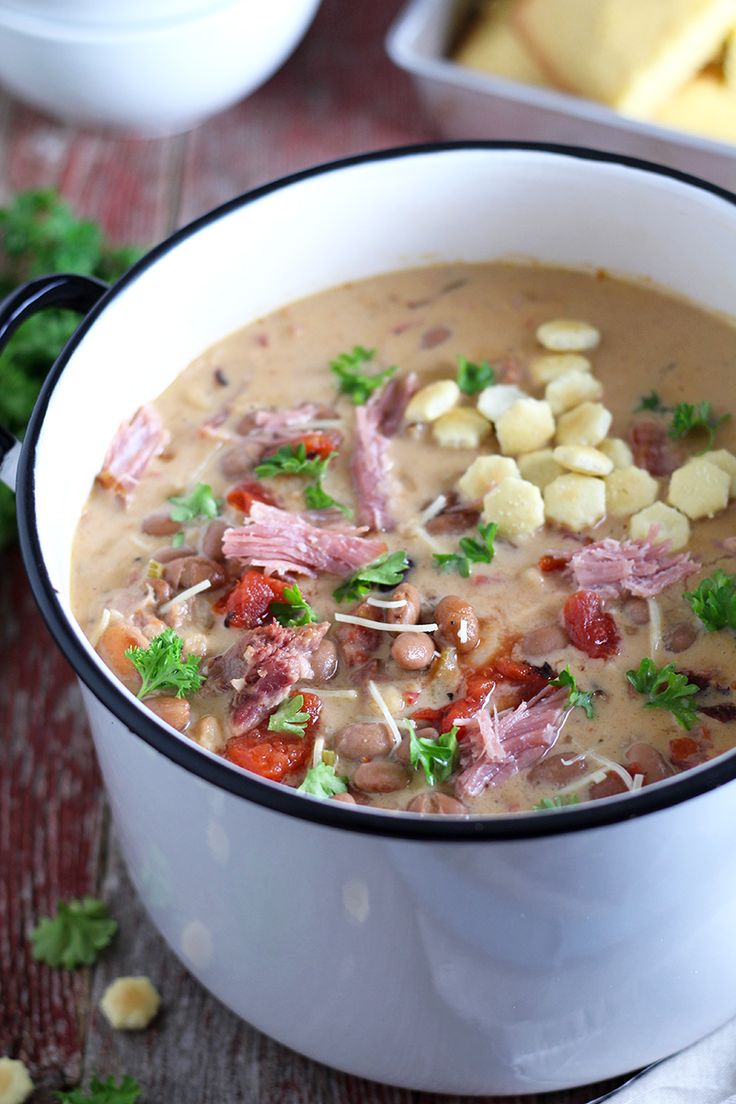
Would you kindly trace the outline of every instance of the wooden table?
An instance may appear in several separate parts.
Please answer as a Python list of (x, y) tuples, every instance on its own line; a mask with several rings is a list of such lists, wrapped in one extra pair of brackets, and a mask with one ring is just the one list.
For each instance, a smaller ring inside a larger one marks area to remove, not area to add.
[[(146, 919), (121, 864), (76, 683), (35, 610), (16, 549), (0, 555), (0, 1053), (23, 1058), (39, 1087), (32, 1104), (53, 1100), (50, 1090), (87, 1081), (92, 1073), (134, 1076), (143, 1087), (143, 1104), (277, 1104), (419, 1104), (432, 1098), (366, 1082), (323, 1068), (277, 1045), (228, 1012), (186, 973)], [(78, 131), (40, 116), (0, 93), (0, 205), (17, 189), (55, 185), (81, 214), (97, 219), (114, 240), (150, 244), (217, 204), (270, 179), (314, 163), (357, 152), (439, 137), (430, 121), (423, 116), (407, 79), (384, 57), (383, 38), (400, 0), (372, 0), (368, 3), (325, 0), (311, 31), (282, 71), (254, 96), (189, 134), (156, 141), (122, 139)], [(39, 916), (53, 912), (57, 901), (88, 893), (103, 897), (120, 923), (120, 934), (95, 967), (68, 974), (32, 962), (26, 937)], [(97, 1008), (102, 989), (117, 975), (150, 974), (164, 996), (165, 1010), (147, 1033), (130, 1035), (110, 1030)], [(580, 1104), (612, 1085), (537, 1097), (551, 1104)]]

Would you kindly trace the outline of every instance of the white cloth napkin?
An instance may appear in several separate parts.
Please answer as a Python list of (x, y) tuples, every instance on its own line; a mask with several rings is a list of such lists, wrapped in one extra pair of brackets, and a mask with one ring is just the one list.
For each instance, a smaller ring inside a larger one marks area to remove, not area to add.
[(736, 1018), (712, 1034), (676, 1055), (644, 1070), (620, 1088), (589, 1103), (598, 1104), (606, 1100), (616, 1104), (736, 1104)]

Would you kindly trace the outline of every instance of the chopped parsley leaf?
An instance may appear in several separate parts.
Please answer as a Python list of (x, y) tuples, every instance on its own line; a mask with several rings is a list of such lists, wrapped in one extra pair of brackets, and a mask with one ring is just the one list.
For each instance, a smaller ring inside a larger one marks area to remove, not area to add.
[(167, 628), (151, 640), (148, 648), (130, 647), (125, 651), (125, 655), (133, 664), (141, 676), (142, 684), (137, 695), (140, 700), (157, 691), (173, 691), (176, 697), (182, 697), (199, 689), (205, 677), (199, 672), (200, 656), (190, 655), (185, 661), (182, 656), (183, 641), (172, 628)]
[(635, 690), (646, 697), (645, 706), (670, 710), (680, 726), (688, 730), (693, 728), (697, 719), (697, 713), (692, 699), (699, 691), (699, 686), (689, 683), (685, 675), (677, 672), (672, 663), (658, 669), (651, 659), (643, 658), (638, 669), (626, 671), (626, 677)]
[(282, 626), (301, 626), (316, 622), (317, 618), (313, 609), (306, 601), (302, 595), (298, 586), (295, 584), (291, 586), (286, 586), (283, 593), (284, 601), (273, 601), (270, 606), (270, 612)]
[(588, 719), (593, 719), (595, 715), (593, 703), (594, 691), (583, 692), (578, 689), (575, 676), (570, 672), (569, 663), (561, 673), (555, 679), (550, 681), (549, 686), (564, 687), (569, 687), (568, 706), (572, 708), (577, 707), (583, 709)]
[(350, 398), (355, 405), (361, 405), (396, 372), (397, 366), (392, 366), (372, 375), (361, 374), (358, 369), (375, 358), (376, 350), (356, 345), (351, 352), (342, 353), (330, 362), (330, 369), (338, 378), (338, 391)]
[(713, 447), (717, 430), (724, 423), (730, 419), (730, 414), (726, 414), (718, 418), (713, 413), (711, 403), (706, 400), (696, 404), (678, 403), (674, 410), (672, 422), (669, 432), (669, 436), (674, 439), (682, 438), (695, 430), (705, 430), (708, 435), (708, 442), (705, 451)]
[(458, 758), (457, 735), (458, 729), (455, 725), (447, 732), (443, 733), (435, 739), (421, 738), (417, 736), (415, 722), (408, 721), (410, 736), (410, 762), (413, 767), (422, 766), (426, 781), (430, 786), (446, 781), (454, 771)]
[(457, 358), (458, 365), (457, 380), (460, 390), (467, 395), (474, 395), (486, 387), (495, 384), (495, 370), (486, 359), (480, 365), (470, 361), (462, 355)]
[(106, 903), (88, 896), (83, 898), (58, 903), (55, 917), (44, 917), (31, 932), (32, 952), (33, 958), (44, 962), (53, 967), (71, 970), (83, 964), (90, 965), (96, 960), (99, 951), (108, 945), (117, 930), (117, 922), (109, 917)]
[(736, 574), (728, 574), (720, 569), (711, 576), (703, 580), (693, 592), (686, 592), (683, 596), (707, 631), (711, 632), (727, 628), (736, 631)]
[(327, 467), (328, 459), (319, 457), (308, 458), (305, 444), (301, 442), (295, 444), (287, 444), (280, 447), (275, 453), (264, 458), (254, 470), (256, 475), (260, 478), (274, 477), (281, 475), (305, 475), (315, 479), (321, 479)]
[(310, 768), (306, 773), (304, 781), (296, 788), (301, 792), (323, 799), (327, 799), (333, 796), (347, 791), (347, 779), (336, 774), (335, 767), (324, 762), (320, 762), (315, 766)]
[(304, 697), (300, 693), (285, 700), (269, 718), (268, 725), (268, 731), (283, 732), (299, 736), (304, 736), (306, 726), (310, 718), (309, 712), (303, 711)]
[(536, 811), (543, 811), (565, 807), (579, 804), (579, 796), (571, 792), (571, 794), (556, 795), (552, 797), (544, 797), (532, 807)]
[(441, 570), (446, 571), (455, 570), (464, 578), (471, 576), (471, 563), (491, 563), (495, 554), (494, 541), (498, 526), (494, 521), (485, 525), (479, 524), (477, 528), (482, 539), (482, 543), (472, 538), (461, 538), (459, 542), (460, 553), (444, 554), (434, 554), (435, 565)]
[(650, 411), (660, 413), (665, 412), (668, 408), (663, 404), (659, 395), (656, 391), (652, 390), (649, 394), (641, 397), (639, 404), (635, 409), (635, 413), (643, 411)]
[(198, 483), (191, 494), (187, 496), (172, 496), (167, 500), (173, 504), (170, 513), (170, 518), (175, 521), (181, 523), (192, 521), (199, 517), (212, 519), (217, 517), (223, 504), (222, 500), (215, 499), (209, 484)]
[(393, 587), (400, 583), (411, 566), (406, 552), (402, 550), (392, 553), (386, 553), (370, 563), (360, 568), (334, 591), (333, 595), (337, 602), (357, 600), (363, 597), (375, 586)]

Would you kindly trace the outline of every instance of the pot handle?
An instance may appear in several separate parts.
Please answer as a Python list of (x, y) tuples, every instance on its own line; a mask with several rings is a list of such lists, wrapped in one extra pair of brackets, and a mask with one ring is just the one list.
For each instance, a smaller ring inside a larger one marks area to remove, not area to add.
[[(48, 308), (63, 308), (86, 314), (99, 300), (108, 289), (108, 285), (102, 281), (93, 277), (74, 274), (55, 274), (37, 278), (20, 286), (8, 295), (0, 304), (0, 354), (13, 333), (24, 320), (40, 310)], [(16, 474), (21, 444), (10, 432), (0, 425), (0, 480), (15, 491)]]

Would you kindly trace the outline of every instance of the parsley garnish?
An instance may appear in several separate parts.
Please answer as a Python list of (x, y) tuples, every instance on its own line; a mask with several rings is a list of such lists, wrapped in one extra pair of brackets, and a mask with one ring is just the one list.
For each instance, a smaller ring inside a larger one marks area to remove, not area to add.
[(736, 575), (727, 573), (720, 569), (711, 576), (701, 581), (694, 592), (685, 592), (683, 596), (706, 629), (711, 632), (725, 628), (729, 628), (736, 631)]
[(714, 415), (710, 402), (703, 401), (694, 405), (684, 402), (677, 404), (674, 410), (672, 424), (669, 431), (669, 436), (674, 439), (679, 439), (698, 429), (706, 430), (708, 436), (708, 443), (704, 452), (713, 447), (717, 430), (722, 424), (730, 419), (730, 414), (726, 414), (718, 418)]
[(297, 789), (302, 792), (323, 799), (327, 799), (336, 794), (345, 793), (347, 789), (347, 780), (343, 777), (337, 775), (334, 766), (320, 761), (317, 765), (308, 770), (302, 783)]
[(185, 534), (183, 530), (181, 530), (173, 535), (170, 543), (173, 548), (181, 548), (184, 544), (185, 538)]
[(410, 734), (410, 762), (413, 767), (422, 766), (427, 783), (432, 785), (446, 781), (452, 774), (458, 758), (457, 737), (458, 728), (455, 726), (435, 739), (421, 738), (417, 736), (415, 723), (409, 719), (408, 723)]
[(140, 1085), (131, 1077), (125, 1074), (118, 1086), (112, 1076), (103, 1081), (93, 1074), (88, 1092), (77, 1089), (66, 1092), (55, 1092), (57, 1099), (63, 1104), (136, 1104), (141, 1092)]
[(198, 483), (192, 493), (187, 496), (170, 496), (168, 500), (172, 505), (170, 512), (170, 519), (180, 523), (188, 522), (200, 517), (205, 518), (216, 518), (223, 504), (222, 500), (215, 499), (211, 488), (208, 484)]
[(592, 699), (594, 695), (594, 691), (583, 692), (578, 689), (575, 676), (571, 672), (568, 664), (565, 668), (555, 679), (550, 681), (549, 686), (569, 688), (568, 707), (578, 707), (583, 709), (588, 719), (593, 719), (595, 715)]
[(376, 349), (367, 349), (357, 344), (350, 352), (341, 354), (330, 362), (330, 369), (338, 378), (338, 392), (347, 395), (355, 405), (361, 405), (396, 372), (397, 366), (392, 366), (372, 375), (361, 374), (358, 370), (361, 366), (373, 360), (376, 353)]
[(574, 793), (572, 794), (556, 795), (552, 797), (544, 797), (532, 807), (536, 811), (544, 811), (579, 804), (579, 797)]
[(648, 395), (642, 396), (639, 403), (634, 412), (648, 411), (657, 412), (665, 412), (668, 408), (663, 404), (659, 395), (656, 391), (652, 390)]
[(302, 694), (297, 694), (283, 702), (269, 718), (268, 725), (268, 731), (284, 732), (302, 737), (310, 717), (309, 712), (303, 711), (304, 699)]
[(270, 611), (278, 622), (284, 626), (301, 626), (316, 622), (317, 618), (313, 609), (306, 601), (302, 595), (298, 586), (294, 584), (293, 586), (286, 586), (283, 593), (284, 601), (273, 601), (270, 606)]
[(315, 479), (321, 479), (326, 469), (329, 459), (320, 457), (308, 458), (305, 444), (301, 442), (295, 444), (287, 444), (280, 447), (275, 453), (264, 458), (255, 469), (255, 474), (260, 478), (274, 477), (281, 475), (306, 475)]
[(393, 587), (400, 583), (411, 565), (404, 550), (391, 553), (386, 553), (370, 563), (360, 568), (334, 591), (333, 595), (337, 602), (361, 599), (375, 586)]
[(304, 489), (304, 494), (305, 502), (308, 508), (316, 510), (335, 508), (339, 510), (347, 517), (352, 517), (353, 512), (351, 508), (339, 502), (326, 492), (322, 484), (323, 473), (321, 473), (314, 483), (307, 485)]
[(643, 658), (637, 670), (626, 671), (626, 677), (636, 691), (647, 698), (646, 707), (656, 707), (670, 710), (680, 726), (688, 730), (693, 728), (698, 718), (692, 699), (699, 691), (699, 686), (689, 683), (686, 676), (677, 672), (673, 664), (668, 664), (659, 670), (650, 658)]
[(199, 689), (205, 677), (199, 672), (200, 656), (190, 655), (185, 661), (182, 657), (183, 641), (171, 628), (167, 628), (151, 640), (148, 648), (130, 647), (125, 652), (125, 656), (130, 659), (142, 678), (142, 685), (137, 695), (140, 700), (157, 691), (174, 691), (176, 697), (182, 697)]
[(90, 965), (96, 960), (98, 952), (108, 945), (117, 930), (117, 922), (109, 917), (105, 903), (88, 896), (82, 899), (72, 899), (68, 903), (58, 902), (56, 916), (43, 918), (31, 932), (33, 958), (44, 962), (51, 966), (71, 970), (82, 964)]
[(495, 384), (495, 370), (487, 360), (479, 364), (474, 363), (461, 356), (457, 358), (458, 365), (457, 380), (460, 390), (467, 395), (474, 395), (487, 386)]
[(461, 538), (459, 542), (461, 553), (445, 554), (433, 554), (437, 568), (444, 571), (455, 570), (463, 577), (468, 578), (471, 573), (471, 563), (491, 563), (495, 554), (494, 541), (498, 526), (495, 522), (491, 522), (486, 525), (479, 524), (477, 528), (482, 539), (482, 543), (472, 538)]

